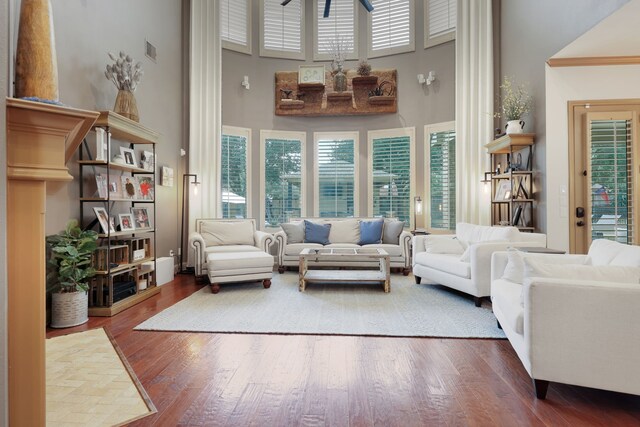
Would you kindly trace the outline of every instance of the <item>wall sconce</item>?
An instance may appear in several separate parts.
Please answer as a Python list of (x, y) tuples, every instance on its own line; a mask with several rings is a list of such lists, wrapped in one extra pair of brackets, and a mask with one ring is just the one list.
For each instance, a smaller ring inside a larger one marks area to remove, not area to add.
[[(184, 233), (185, 201), (189, 193), (187, 184), (190, 183), (194, 184), (193, 194), (197, 197), (198, 191), (198, 187), (200, 183), (198, 179), (196, 174), (183, 174), (183, 188), (182, 199), (181, 222), (180, 247), (179, 261), (180, 261), (178, 274), (184, 274), (188, 272), (183, 266), (184, 246)], [(191, 182), (191, 177), (194, 177), (194, 182)]]
[(488, 194), (491, 186), (490, 184), (491, 182), (492, 172), (485, 172), (484, 175), (484, 179), (480, 181), (484, 184), (483, 186), (483, 190), (484, 194)]
[(243, 78), (243, 81), (241, 83), (242, 86), (247, 90), (251, 89), (250, 88), (249, 78), (246, 74)]
[(418, 229), (417, 228), (417, 217), (418, 215), (422, 215), (422, 210), (423, 206), (422, 204), (422, 200), (420, 196), (415, 196), (414, 199), (414, 230)]
[(435, 82), (436, 75), (434, 71), (429, 71), (428, 76), (427, 74), (426, 78), (424, 74), (418, 74), (417, 76), (418, 82), (419, 84), (423, 84), (430, 85), (434, 80)]

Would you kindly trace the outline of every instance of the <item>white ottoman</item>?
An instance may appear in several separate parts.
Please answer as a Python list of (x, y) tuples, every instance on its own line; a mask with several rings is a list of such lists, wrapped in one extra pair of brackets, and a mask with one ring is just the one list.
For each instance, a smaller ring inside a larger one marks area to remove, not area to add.
[(274, 262), (273, 256), (262, 251), (258, 252), (241, 252), (219, 253), (211, 253), (207, 255), (208, 275), (213, 294), (219, 292), (221, 283), (248, 281), (262, 281), (264, 288), (269, 288), (271, 284), (271, 280)]

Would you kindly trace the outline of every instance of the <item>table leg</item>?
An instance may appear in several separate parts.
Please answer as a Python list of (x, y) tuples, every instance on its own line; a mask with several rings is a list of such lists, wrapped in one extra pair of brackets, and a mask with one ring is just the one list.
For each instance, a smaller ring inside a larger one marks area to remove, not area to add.
[(302, 256), (301, 256), (299, 260), (299, 291), (302, 292), (305, 290), (306, 283), (305, 282), (304, 277), (307, 271), (307, 261), (306, 257)]
[(380, 259), (381, 271), (385, 276), (384, 289), (385, 294), (390, 292), (390, 257), (387, 256)]

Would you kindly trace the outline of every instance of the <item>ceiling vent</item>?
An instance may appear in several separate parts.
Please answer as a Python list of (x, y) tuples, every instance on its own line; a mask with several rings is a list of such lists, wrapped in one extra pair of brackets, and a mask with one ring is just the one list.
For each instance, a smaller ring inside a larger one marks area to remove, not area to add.
[(156, 62), (157, 54), (156, 47), (152, 44), (149, 41), (145, 40), (145, 55), (153, 61)]

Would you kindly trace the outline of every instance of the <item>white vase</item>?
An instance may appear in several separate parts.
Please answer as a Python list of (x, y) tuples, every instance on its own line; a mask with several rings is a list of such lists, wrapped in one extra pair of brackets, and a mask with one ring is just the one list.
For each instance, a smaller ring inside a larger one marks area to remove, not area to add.
[(60, 293), (55, 292), (51, 294), (52, 298), (51, 315), (51, 328), (64, 328), (79, 325), (88, 322), (88, 293), (83, 291), (78, 292)]
[(521, 120), (511, 120), (507, 122), (506, 129), (506, 133), (508, 134), (523, 133), (523, 129), (525, 124), (525, 122)]

